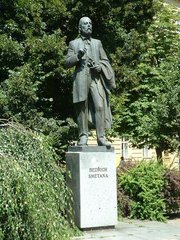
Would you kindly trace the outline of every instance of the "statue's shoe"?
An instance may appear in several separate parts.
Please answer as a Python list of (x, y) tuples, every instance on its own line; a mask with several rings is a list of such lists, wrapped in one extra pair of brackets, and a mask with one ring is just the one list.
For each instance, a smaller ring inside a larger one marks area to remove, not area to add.
[(78, 146), (87, 146), (87, 142), (88, 140), (86, 136), (81, 136), (83, 137), (80, 137), (79, 141), (77, 143)]
[(105, 139), (107, 138), (101, 138), (97, 140), (99, 146), (105, 146), (109, 148), (111, 147), (111, 144)]

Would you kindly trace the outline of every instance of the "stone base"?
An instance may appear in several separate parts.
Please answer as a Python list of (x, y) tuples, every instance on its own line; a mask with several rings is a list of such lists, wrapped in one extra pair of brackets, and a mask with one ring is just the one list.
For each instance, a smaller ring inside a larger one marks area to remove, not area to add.
[(93, 228), (106, 227), (111, 227), (117, 225), (117, 204), (116, 181), (116, 177), (115, 154), (113, 148), (99, 147), (81, 147), (77, 147), (70, 147), (66, 154), (67, 170), (67, 185), (71, 188), (73, 195), (73, 201), (74, 219), (77, 226), (81, 229)]

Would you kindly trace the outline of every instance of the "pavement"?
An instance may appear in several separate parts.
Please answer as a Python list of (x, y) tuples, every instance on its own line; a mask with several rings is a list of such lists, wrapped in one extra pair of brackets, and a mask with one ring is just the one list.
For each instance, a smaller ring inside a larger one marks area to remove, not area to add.
[(153, 221), (147, 221), (124, 219), (118, 222), (114, 229), (108, 229), (94, 230), (84, 231), (82, 236), (78, 237), (74, 237), (73, 240), (180, 240), (180, 219), (178, 216), (177, 218), (171, 219), (169, 220), (165, 223)]

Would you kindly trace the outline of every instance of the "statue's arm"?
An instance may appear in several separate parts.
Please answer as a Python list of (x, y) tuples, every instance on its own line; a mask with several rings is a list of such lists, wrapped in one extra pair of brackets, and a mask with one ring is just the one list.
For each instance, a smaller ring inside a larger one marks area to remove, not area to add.
[(106, 83), (107, 83), (108, 87), (110, 90), (115, 88), (116, 87), (115, 80), (114, 72), (110, 63), (104, 50), (102, 46), (102, 43), (100, 43), (100, 62), (101, 70), (103, 74), (103, 78)]
[(101, 41), (99, 41), (99, 48), (100, 60), (104, 60), (109, 62), (109, 61), (105, 52), (102, 45)]
[(65, 62), (67, 68), (70, 68), (74, 66), (78, 63), (79, 59), (77, 54), (74, 49), (73, 44), (71, 41), (69, 44), (68, 51)]

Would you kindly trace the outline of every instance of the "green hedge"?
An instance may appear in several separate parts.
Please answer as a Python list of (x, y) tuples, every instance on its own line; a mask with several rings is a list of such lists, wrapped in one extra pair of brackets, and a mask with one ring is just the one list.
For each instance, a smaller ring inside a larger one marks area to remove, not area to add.
[(123, 168), (118, 168), (118, 204), (119, 216), (128, 216), (133, 218), (142, 219), (148, 219), (152, 220), (165, 221), (168, 216), (172, 213), (178, 213), (180, 210), (180, 173), (176, 170), (170, 170), (158, 163), (153, 161), (149, 162), (143, 161), (135, 165), (130, 164), (126, 164)]
[(48, 138), (42, 134), (38, 134), (29, 130), (24, 129), (21, 125), (10, 124), (7, 128), (0, 128), (0, 180), (1, 184), (0, 193), (0, 240), (40, 240), (50, 240), (69, 239), (73, 234), (74, 236), (76, 230), (72, 222), (71, 226), (67, 220), (67, 211), (72, 212), (68, 205), (67, 200), (71, 197), (69, 191), (66, 187), (65, 181), (64, 172), (57, 164), (57, 157), (53, 149), (48, 143)]

